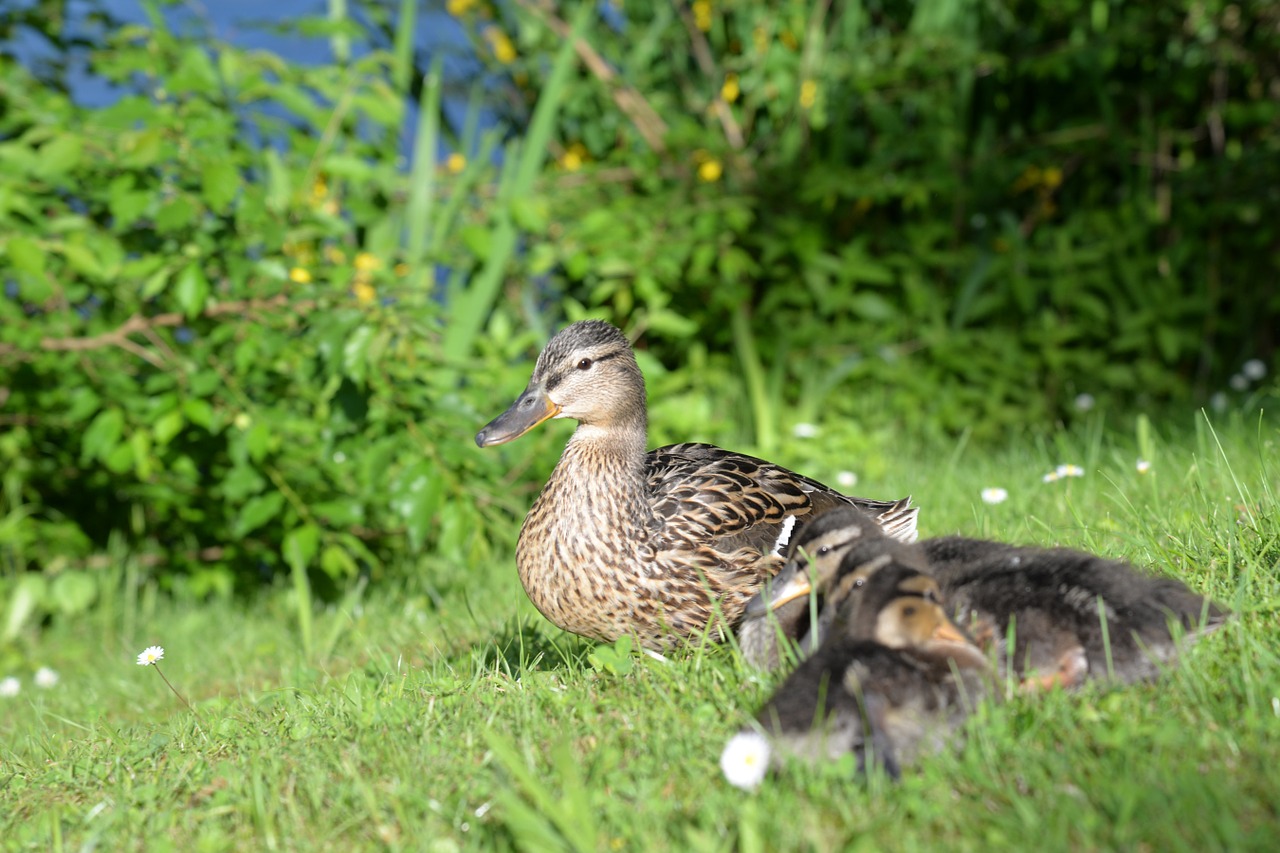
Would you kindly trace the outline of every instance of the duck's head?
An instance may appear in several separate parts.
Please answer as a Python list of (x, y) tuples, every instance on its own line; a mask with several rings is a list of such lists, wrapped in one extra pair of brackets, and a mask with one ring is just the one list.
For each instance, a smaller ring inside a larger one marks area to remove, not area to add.
[(890, 648), (914, 650), (979, 663), (984, 661), (982, 654), (946, 614), (939, 585), (931, 576), (895, 558), (896, 544), (886, 540), (889, 546), (867, 561), (847, 560), (827, 602), (828, 607), (837, 608), (832, 633), (856, 640), (872, 640)]
[(761, 616), (813, 591), (822, 596), (829, 590), (846, 556), (869, 541), (885, 538), (883, 530), (865, 513), (851, 506), (834, 509), (821, 514), (805, 525), (789, 545), (787, 560), (779, 574), (747, 605), (747, 617)]
[(629, 342), (619, 329), (603, 321), (589, 320), (575, 323), (562, 330), (551, 339), (541, 353), (527, 387), (508, 409), (483, 428), (476, 436), (477, 446), (486, 447), (506, 443), (519, 437), (549, 418), (571, 418), (583, 424), (607, 429), (624, 425), (645, 427), (646, 407), (644, 382)]

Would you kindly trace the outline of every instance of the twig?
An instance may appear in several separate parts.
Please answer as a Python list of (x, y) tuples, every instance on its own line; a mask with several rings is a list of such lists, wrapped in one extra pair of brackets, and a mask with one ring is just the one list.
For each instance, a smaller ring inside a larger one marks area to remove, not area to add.
[[(160, 368), (166, 366), (162, 356), (144, 348), (130, 338), (137, 333), (146, 336), (154, 335), (155, 328), (181, 326), (189, 320), (182, 312), (169, 312), (150, 316), (135, 314), (113, 330), (86, 337), (42, 338), (38, 348), (48, 351), (87, 351), (113, 347), (118, 347)], [(268, 298), (225, 302), (209, 306), (201, 312), (200, 317), (211, 318), (233, 314), (248, 315), (263, 310), (290, 306), (296, 314), (314, 309), (316, 303), (313, 299), (291, 303), (285, 294)], [(16, 354), (31, 358), (16, 345), (0, 344), (0, 358)], [(167, 355), (174, 356), (171, 350)]]
[[(581, 37), (574, 41), (575, 51), (591, 73), (610, 90), (611, 96), (620, 110), (629, 118), (650, 148), (659, 153), (666, 153), (664, 139), (667, 129), (666, 124), (639, 92), (620, 80), (615, 72), (594, 48)], [(570, 25), (556, 14), (549, 0), (515, 0), (518, 5), (531, 13), (562, 38), (567, 38), (573, 33)]]
[[(720, 79), (709, 45), (703, 33), (697, 26), (689, 6), (683, 3), (676, 3), (681, 18), (688, 32), (695, 60), (706, 77), (714, 81)], [(717, 90), (713, 98), (712, 107), (722, 127), (726, 139), (734, 150), (742, 150), (745, 144), (744, 136), (728, 104), (722, 96), (722, 90)]]

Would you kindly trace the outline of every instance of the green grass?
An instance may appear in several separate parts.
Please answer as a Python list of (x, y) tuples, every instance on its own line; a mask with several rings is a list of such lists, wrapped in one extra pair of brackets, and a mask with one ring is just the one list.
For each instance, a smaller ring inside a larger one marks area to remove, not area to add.
[[(823, 478), (849, 466), (841, 448), (859, 446), (867, 459), (858, 493), (883, 496), (915, 493), (925, 536), (957, 531), (1088, 548), (1180, 577), (1237, 611), (1229, 625), (1194, 648), (1181, 667), (1156, 684), (1015, 699), (970, 721), (965, 748), (928, 759), (899, 783), (851, 778), (848, 765), (787, 768), (750, 796), (725, 784), (716, 763), (724, 740), (750, 717), (779, 678), (754, 674), (728, 647), (708, 647), (661, 662), (594, 646), (550, 627), (523, 598), (510, 556), (492, 564), (459, 566), (428, 558), (407, 589), (378, 585), (314, 616), (315, 655), (304, 656), (288, 589), (254, 602), (185, 602), (156, 595), (149, 585), (119, 596), (73, 624), (59, 621), (2, 658), (24, 684), (20, 696), (0, 700), (0, 836), (6, 849), (406, 849), (739, 850), (1036, 846), (1044, 848), (1273, 849), (1280, 801), (1280, 661), (1276, 425), (1266, 418), (1211, 428), (1190, 415), (1171, 440), (1145, 439), (1152, 472), (1135, 472), (1138, 439), (1096, 423), (989, 451), (963, 446), (864, 446), (858, 435), (827, 424), (813, 442), (791, 441), (775, 458)], [(197, 709), (200, 723), (135, 656), (150, 643), (165, 646), (164, 673)], [(1061, 461), (1083, 464), (1088, 476), (1046, 485), (1039, 477)], [(29, 677), (42, 664), (60, 671), (57, 687), (37, 690)], [(1009, 489), (1008, 502), (987, 506), (977, 496), (989, 484)]]

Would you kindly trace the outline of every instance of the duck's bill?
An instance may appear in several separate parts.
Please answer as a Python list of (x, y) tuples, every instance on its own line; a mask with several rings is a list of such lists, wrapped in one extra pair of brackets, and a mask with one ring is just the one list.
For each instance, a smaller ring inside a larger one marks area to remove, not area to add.
[(764, 589), (748, 603), (745, 613), (746, 617), (759, 617), (800, 597), (809, 595), (812, 587), (808, 574), (797, 572), (786, 578), (784, 573), (775, 578), (773, 587)]
[(943, 618), (930, 636), (928, 644), (934, 651), (943, 653), (960, 661), (965, 661), (972, 658), (980, 662), (985, 660), (983, 654), (963, 632), (949, 619)]
[(561, 410), (540, 387), (530, 387), (504, 412), (484, 427), (476, 436), (476, 444), (482, 448), (507, 443), (520, 437), (542, 422), (559, 414)]

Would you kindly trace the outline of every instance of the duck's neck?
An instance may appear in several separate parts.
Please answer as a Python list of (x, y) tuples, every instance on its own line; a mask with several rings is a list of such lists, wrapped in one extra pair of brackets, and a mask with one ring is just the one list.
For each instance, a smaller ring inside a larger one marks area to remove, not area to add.
[(580, 528), (588, 526), (610, 528), (612, 533), (638, 537), (648, 525), (653, 512), (647, 497), (646, 448), (647, 440), (646, 423), (642, 421), (618, 424), (607, 428), (590, 424), (581, 424), (571, 438), (540, 499), (550, 501), (552, 511), (561, 525)]

